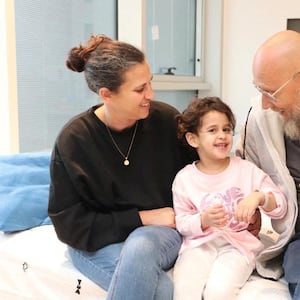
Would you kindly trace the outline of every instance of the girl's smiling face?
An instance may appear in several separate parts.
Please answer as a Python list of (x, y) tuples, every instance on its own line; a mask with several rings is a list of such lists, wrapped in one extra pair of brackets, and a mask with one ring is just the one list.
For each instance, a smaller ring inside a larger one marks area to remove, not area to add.
[(203, 116), (200, 124), (202, 124), (199, 128), (196, 134), (191, 133), (187, 134), (187, 139), (189, 143), (192, 147), (196, 148), (201, 161), (211, 161), (215, 162), (221, 160), (226, 159), (228, 156), (232, 147), (233, 141), (233, 131), (232, 126), (229, 121), (225, 113), (223, 113), (216, 111), (210, 111)]

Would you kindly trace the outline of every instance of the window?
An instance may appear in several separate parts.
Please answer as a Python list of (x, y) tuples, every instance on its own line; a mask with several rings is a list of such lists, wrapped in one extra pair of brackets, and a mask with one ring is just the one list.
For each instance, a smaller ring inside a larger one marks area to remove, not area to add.
[[(220, 9), (222, 5), (221, 0), (214, 1), (196, 0), (166, 0), (162, 1), (154, 0), (131, 0), (132, 6), (128, 10), (128, 0), (118, 0), (118, 33), (119, 39), (132, 43), (144, 50), (149, 61), (152, 70), (154, 74), (153, 81), (153, 88), (158, 91), (192, 91), (193, 95), (198, 90), (207, 91), (212, 87), (204, 79), (203, 70), (207, 64), (203, 59), (203, 43), (202, 32), (205, 28), (203, 25), (204, 21), (203, 15), (208, 11), (213, 11), (215, 15), (215, 19), (210, 22), (214, 24), (213, 31), (217, 33), (222, 31), (219, 27), (220, 19)], [(169, 67), (176, 67), (177, 73), (174, 72), (175, 76), (164, 75)], [(214, 50), (210, 53), (217, 59), (221, 55)], [(212, 44), (206, 44), (205, 49), (210, 50)], [(184, 41), (180, 40), (179, 35), (184, 36)], [(221, 40), (217, 39), (217, 45), (221, 44)], [(205, 31), (203, 36), (209, 34)], [(218, 75), (220, 70), (214, 75)], [(182, 11), (185, 12), (183, 16)]]
[[(222, 0), (166, 0), (162, 1), (152, 0), (130, 0), (130, 6), (126, 0), (5, 0), (0, 2), (1, 23), (0, 30), (1, 55), (3, 71), (0, 75), (1, 81), (0, 98), (0, 128), (1, 134), (0, 153), (23, 152), (45, 150), (51, 149), (58, 133), (63, 125), (76, 114), (99, 102), (98, 96), (91, 92), (84, 81), (83, 74), (69, 71), (65, 66), (66, 55), (70, 48), (88, 39), (91, 33), (101, 33), (131, 43), (146, 52), (146, 57), (157, 45), (157, 32), (163, 38), (163, 27), (182, 26), (183, 33), (174, 32), (171, 47), (172, 55), (176, 60), (165, 61), (168, 57), (160, 62), (154, 56), (153, 67), (176, 66), (175, 76), (165, 75), (161, 69), (154, 76), (152, 83), (157, 99), (169, 103), (182, 110), (196, 93), (201, 96), (208, 95), (221, 95), (222, 22)], [(174, 3), (173, 15), (168, 11), (165, 23), (153, 15), (151, 23), (153, 45), (149, 44), (150, 50), (146, 49), (147, 40), (146, 15), (147, 6), (151, 4), (158, 7)], [(186, 59), (187, 55), (192, 62), (187, 61), (177, 63), (177, 59)], [(185, 37), (184, 42), (176, 40), (180, 35)], [(196, 39), (187, 45), (195, 33)], [(191, 19), (189, 17), (198, 15), (202, 18)], [(196, 22), (196, 30), (192, 32), (193, 23)], [(185, 8), (184, 21), (181, 12)], [(200, 64), (195, 61), (200, 57)], [(155, 24), (159, 26), (156, 32)]]
[(76, 114), (99, 102), (99, 97), (88, 89), (82, 73), (76, 73), (69, 70), (64, 66), (68, 51), (73, 47), (87, 40), (91, 34), (103, 33), (116, 39), (116, 1), (108, 0), (53, 0), (49, 1), (41, 0), (15, 0), (16, 53), (18, 102), (19, 134), (19, 152), (24, 152), (51, 149), (55, 139), (62, 126), (72, 117)]
[(202, 40), (201, 41), (202, 22), (203, 18), (202, 13), (202, 0), (167, 0), (163, 1), (159, 0), (148, 0), (146, 3), (146, 52), (152, 70), (154, 74), (178, 75), (191, 76), (201, 76), (201, 64), (202, 60), (201, 56)]

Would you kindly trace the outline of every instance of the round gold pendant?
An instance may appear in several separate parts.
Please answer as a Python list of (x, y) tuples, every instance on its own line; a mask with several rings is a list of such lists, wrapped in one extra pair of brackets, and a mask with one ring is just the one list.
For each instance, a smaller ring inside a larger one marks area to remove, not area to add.
[(124, 165), (127, 166), (129, 165), (129, 160), (127, 159), (124, 160)]

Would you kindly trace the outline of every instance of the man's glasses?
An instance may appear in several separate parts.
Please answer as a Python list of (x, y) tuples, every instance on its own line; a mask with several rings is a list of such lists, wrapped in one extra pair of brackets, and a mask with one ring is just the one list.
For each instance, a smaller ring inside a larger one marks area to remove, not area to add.
[(273, 103), (277, 102), (277, 98), (274, 96), (278, 93), (292, 81), (295, 79), (298, 74), (300, 74), (300, 71), (299, 71), (295, 73), (289, 79), (278, 88), (275, 92), (271, 93), (262, 89), (254, 84), (255, 88), (263, 95), (268, 97)]

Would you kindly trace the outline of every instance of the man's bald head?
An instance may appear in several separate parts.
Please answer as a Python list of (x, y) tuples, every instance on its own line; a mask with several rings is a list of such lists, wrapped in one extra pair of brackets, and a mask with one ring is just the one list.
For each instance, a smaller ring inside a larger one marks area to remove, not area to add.
[(269, 78), (280, 74), (284, 77), (287, 77), (296, 72), (300, 70), (300, 33), (291, 30), (287, 30), (276, 33), (272, 36), (261, 45), (258, 49), (254, 57), (253, 66), (254, 77), (265, 78), (266, 74)]

